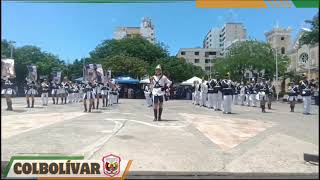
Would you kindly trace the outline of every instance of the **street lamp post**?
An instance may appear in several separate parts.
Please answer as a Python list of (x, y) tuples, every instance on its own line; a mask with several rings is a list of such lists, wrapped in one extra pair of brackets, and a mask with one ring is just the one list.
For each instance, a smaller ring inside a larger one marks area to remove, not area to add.
[(271, 49), (275, 51), (275, 55), (276, 69), (276, 75), (275, 79), (277, 88), (278, 89), (276, 93), (277, 99), (278, 102), (279, 98), (279, 94), (278, 79), (278, 59), (277, 52), (277, 48), (273, 48)]

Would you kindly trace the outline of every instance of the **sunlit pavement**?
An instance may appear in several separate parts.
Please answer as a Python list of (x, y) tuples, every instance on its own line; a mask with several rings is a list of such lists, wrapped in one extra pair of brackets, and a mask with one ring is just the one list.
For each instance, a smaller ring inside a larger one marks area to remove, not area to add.
[(94, 110), (90, 113), (84, 113), (82, 104), (53, 105), (50, 100), (48, 107), (42, 107), (40, 98), (36, 99), (35, 108), (26, 108), (25, 98), (13, 98), (13, 112), (5, 110), (6, 106), (5, 99), (2, 98), (1, 136), (2, 140), (2, 160), (9, 160), (12, 155), (23, 153), (51, 153), (72, 154), (76, 155), (83, 154), (86, 159), (101, 159), (105, 154), (112, 153), (119, 155), (124, 159), (129, 159), (133, 160), (131, 171), (153, 171), (206, 172), (237, 172), (318, 173), (318, 163), (312, 163), (304, 161), (304, 154), (318, 155), (319, 147), (319, 111), (318, 106), (312, 106), (311, 115), (302, 115), (302, 104), (296, 104), (296, 112), (290, 113), (289, 103), (273, 103), (273, 109), (264, 113), (258, 108), (236, 105), (232, 106), (233, 114), (222, 114), (222, 112), (192, 105), (191, 101), (181, 100), (166, 101), (164, 106), (163, 121), (153, 122), (153, 112), (151, 108), (147, 108), (144, 100), (136, 100), (120, 99), (120, 103), (104, 109)]

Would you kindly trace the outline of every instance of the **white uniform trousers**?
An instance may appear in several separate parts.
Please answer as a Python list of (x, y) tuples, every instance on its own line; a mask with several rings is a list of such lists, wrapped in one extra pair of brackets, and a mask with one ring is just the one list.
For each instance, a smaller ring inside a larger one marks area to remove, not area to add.
[(195, 105), (199, 105), (200, 103), (200, 92), (196, 92), (195, 95)]
[(304, 108), (303, 112), (304, 114), (309, 113), (310, 113), (311, 109), (311, 96), (303, 96), (303, 106), (304, 104), (303, 108)]
[(238, 94), (234, 94), (236, 95), (233, 95), (233, 101), (234, 105), (238, 105), (238, 101), (239, 97)]
[(246, 99), (246, 105), (249, 106), (251, 105), (251, 99), (250, 101), (251, 97), (250, 99), (250, 94), (247, 94), (245, 95)]
[(41, 97), (43, 105), (48, 105), (48, 92), (43, 92), (41, 95)]
[(200, 95), (200, 106), (206, 106), (207, 93), (201, 92)]
[(257, 100), (256, 97), (257, 94), (250, 94), (250, 96), (251, 106), (255, 107), (256, 105)]
[(208, 108), (213, 108), (214, 106), (214, 94), (212, 93), (208, 93)]
[(213, 105), (215, 110), (220, 109), (221, 109), (222, 94), (221, 92), (217, 92), (219, 93), (214, 93), (213, 95), (213, 99), (214, 105)]
[(223, 98), (223, 112), (226, 113), (231, 113), (232, 96), (233, 95), (224, 95)]
[(242, 94), (241, 93), (240, 98), (241, 105), (244, 105), (244, 102), (245, 96), (246, 95)]

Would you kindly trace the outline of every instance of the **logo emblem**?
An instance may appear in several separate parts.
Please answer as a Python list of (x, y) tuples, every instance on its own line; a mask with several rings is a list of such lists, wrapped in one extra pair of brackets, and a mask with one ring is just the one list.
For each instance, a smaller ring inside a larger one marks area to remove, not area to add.
[(111, 154), (110, 155), (104, 156), (102, 160), (103, 162), (103, 167), (104, 173), (108, 176), (112, 177), (118, 175), (120, 172), (120, 166), (121, 158), (118, 156)]

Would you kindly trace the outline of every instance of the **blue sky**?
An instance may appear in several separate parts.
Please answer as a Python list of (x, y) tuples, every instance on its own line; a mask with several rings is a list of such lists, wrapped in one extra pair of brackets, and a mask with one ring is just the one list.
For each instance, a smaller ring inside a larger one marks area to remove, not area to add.
[(319, 9), (276, 8), (256, 9), (197, 9), (194, 2), (172, 3), (156, 3), (144, 4), (140, 3), (132, 4), (127, 3), (121, 4), (75, 4), (69, 3), (65, 4), (61, 3), (24, 3), (2, 2), (2, 10), (1, 14), (2, 22), (2, 38), (16, 41), (16, 46), (30, 45), (34, 45), (38, 46), (45, 51), (51, 52), (67, 62), (71, 63), (74, 59), (89, 56), (89, 52), (95, 48), (102, 40), (112, 38), (114, 30), (118, 26), (139, 26), (142, 17), (146, 16), (152, 19), (156, 29), (156, 40), (165, 43), (169, 48), (170, 55), (175, 55), (180, 48), (197, 47), (202, 46), (202, 42), (204, 37), (210, 28), (223, 26), (224, 22), (231, 21), (242, 22), (246, 26), (248, 37), (265, 41), (264, 32), (271, 29), (278, 22), (279, 26), (284, 27), (290, 26), (293, 30), (292, 35), (294, 39), (300, 27), (307, 27), (303, 20), (307, 19), (311, 19)]

